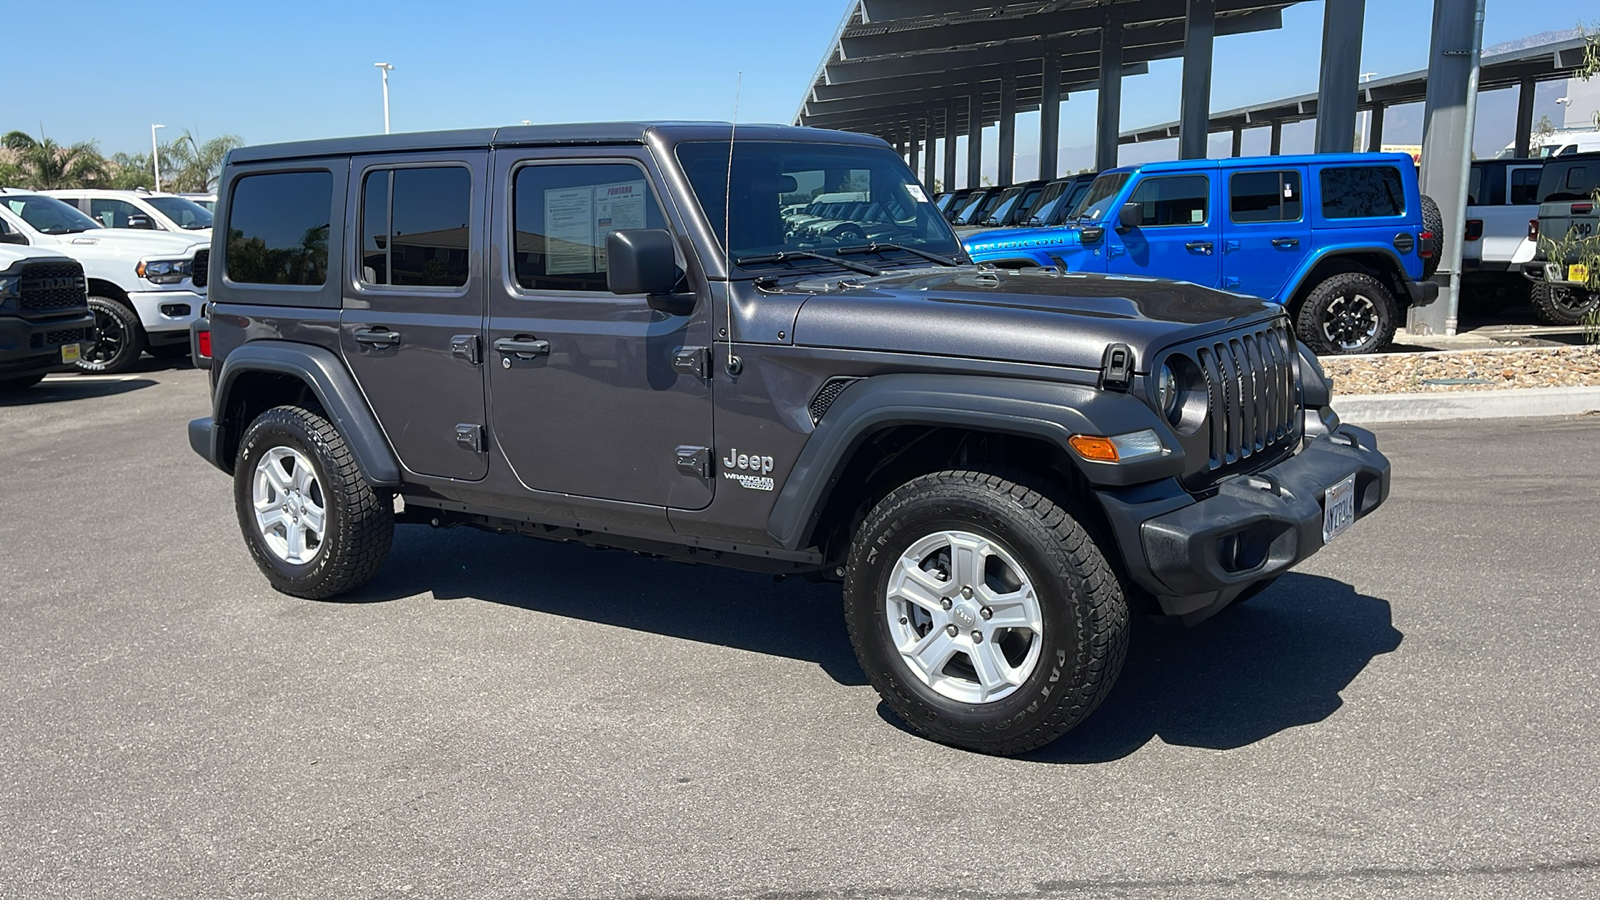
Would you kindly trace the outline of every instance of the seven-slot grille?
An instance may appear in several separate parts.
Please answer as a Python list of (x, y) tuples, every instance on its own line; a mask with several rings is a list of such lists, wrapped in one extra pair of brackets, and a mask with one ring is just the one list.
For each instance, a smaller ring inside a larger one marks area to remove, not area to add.
[(1193, 349), (1207, 386), (1209, 405), (1205, 428), (1209, 430), (1210, 469), (1220, 469), (1280, 445), (1296, 437), (1299, 400), (1293, 362), (1294, 353), (1286, 327), (1273, 325), (1253, 331), (1229, 336)]
[(81, 267), (77, 263), (35, 263), (24, 268), (21, 274), (19, 288), (19, 309), (26, 313), (35, 313), (87, 307), (86, 286)]
[(209, 249), (201, 249), (196, 252), (192, 263), (191, 278), (193, 286), (197, 288), (205, 287), (208, 282)]

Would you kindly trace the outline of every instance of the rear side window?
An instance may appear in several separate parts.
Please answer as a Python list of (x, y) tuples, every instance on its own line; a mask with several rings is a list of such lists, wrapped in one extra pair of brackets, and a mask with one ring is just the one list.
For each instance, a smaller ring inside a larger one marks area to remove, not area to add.
[(248, 175), (235, 180), (229, 212), (225, 267), (227, 279), (240, 284), (325, 285), (328, 267), (333, 184), (331, 172), (320, 171)]
[(513, 186), (514, 272), (517, 283), (524, 289), (608, 292), (605, 241), (611, 231), (646, 228), (666, 228), (666, 220), (644, 171), (630, 164), (581, 164), (573, 165), (530, 165), (517, 170)]
[(470, 243), (471, 173), (462, 166), (370, 170), (363, 180), (362, 219), (362, 281), (376, 285), (458, 287), (467, 284)]
[(1141, 207), (1140, 227), (1153, 227), (1203, 225), (1209, 220), (1209, 180), (1204, 174), (1149, 178), (1140, 183), (1129, 201)]
[(1529, 205), (1538, 203), (1538, 187), (1541, 175), (1540, 169), (1533, 167), (1514, 168), (1511, 173), (1510, 192), (1510, 204), (1515, 205)]
[(1282, 171), (1240, 172), (1230, 178), (1230, 220), (1238, 224), (1300, 221), (1303, 213), (1300, 172), (1290, 170)]
[(1337, 219), (1402, 216), (1406, 213), (1404, 187), (1399, 170), (1392, 166), (1357, 166), (1328, 168), (1322, 170), (1320, 178), (1323, 217), (1330, 219)]

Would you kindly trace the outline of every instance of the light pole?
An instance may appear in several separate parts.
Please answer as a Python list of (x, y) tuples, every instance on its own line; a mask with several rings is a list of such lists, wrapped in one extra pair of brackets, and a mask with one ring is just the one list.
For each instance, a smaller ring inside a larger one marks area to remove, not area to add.
[(155, 191), (160, 193), (161, 189), (159, 163), (159, 149), (155, 130), (167, 127), (162, 124), (151, 124), (152, 150), (152, 161), (155, 186)]
[(390, 128), (388, 74), (395, 67), (385, 62), (378, 62), (373, 64), (381, 70), (383, 94), (384, 124), (384, 134), (390, 134)]

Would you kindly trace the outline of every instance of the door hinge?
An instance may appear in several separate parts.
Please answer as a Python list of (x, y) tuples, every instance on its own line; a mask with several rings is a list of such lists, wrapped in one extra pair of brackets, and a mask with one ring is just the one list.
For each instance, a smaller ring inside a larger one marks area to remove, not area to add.
[(1132, 349), (1125, 343), (1117, 343), (1106, 347), (1103, 358), (1100, 385), (1102, 390), (1127, 391), (1132, 381), (1135, 361)]
[(481, 358), (479, 335), (474, 334), (453, 335), (450, 342), (452, 355), (464, 359), (472, 365), (479, 365)]
[(683, 347), (675, 351), (673, 359), (673, 369), (677, 372), (685, 374), (691, 374), (700, 379), (705, 379), (709, 370), (710, 349), (705, 347)]
[(482, 425), (474, 424), (458, 424), (455, 428), (456, 442), (463, 447), (474, 452), (480, 453), (485, 451), (484, 429)]
[(691, 474), (701, 478), (709, 478), (710, 449), (705, 447), (687, 446), (678, 446), (676, 450), (676, 465), (681, 474)]

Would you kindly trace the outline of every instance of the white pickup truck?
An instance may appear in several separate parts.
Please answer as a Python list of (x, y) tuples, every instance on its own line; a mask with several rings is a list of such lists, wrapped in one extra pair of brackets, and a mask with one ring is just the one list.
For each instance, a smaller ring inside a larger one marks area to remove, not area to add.
[(1535, 259), (1537, 244), (1530, 236), (1530, 224), (1538, 219), (1539, 209), (1537, 194), (1540, 176), (1546, 161), (1542, 159), (1494, 159), (1474, 161), (1471, 168), (1463, 253), (1463, 279), (1468, 292), (1473, 298), (1525, 303), (1529, 300), (1529, 284), (1521, 275), (1522, 265)]
[(188, 354), (189, 325), (200, 316), (207, 283), (209, 244), (186, 235), (152, 231), (106, 228), (69, 204), (38, 193), (0, 188), (0, 240), (51, 250), (78, 261), (83, 267), (97, 330), (96, 340), (77, 363), (82, 371), (110, 373), (127, 369), (145, 352), (159, 358), (175, 358)]

